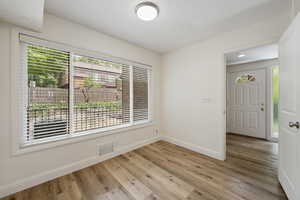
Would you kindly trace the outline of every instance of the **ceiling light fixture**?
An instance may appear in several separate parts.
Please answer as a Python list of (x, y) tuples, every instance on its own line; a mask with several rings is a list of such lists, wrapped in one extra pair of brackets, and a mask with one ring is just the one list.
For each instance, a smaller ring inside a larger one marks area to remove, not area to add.
[(141, 3), (140, 3), (136, 6), (135, 11), (137, 15), (141, 20), (146, 21), (151, 21), (158, 17), (159, 11), (159, 9), (157, 5), (151, 2), (143, 2)]
[(239, 53), (238, 55), (238, 59), (239, 58), (245, 57), (245, 54), (241, 53)]

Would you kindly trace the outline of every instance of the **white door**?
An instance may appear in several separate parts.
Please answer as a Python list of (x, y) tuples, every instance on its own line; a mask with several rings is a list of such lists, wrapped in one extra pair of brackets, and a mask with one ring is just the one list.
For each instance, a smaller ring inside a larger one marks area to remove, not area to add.
[(300, 135), (299, 128), (297, 124), (300, 120), (300, 16), (298, 15), (280, 40), (279, 46), (280, 52), (280, 89), (279, 112), (279, 179), (290, 200), (300, 200)]
[(265, 124), (266, 118), (265, 114), (266, 86), (266, 73), (265, 69), (256, 69), (258, 70), (245, 71), (229, 72), (228, 83), (228, 87), (227, 106), (228, 110), (227, 115), (227, 122), (228, 132), (249, 136), (260, 138), (266, 138), (266, 133)]

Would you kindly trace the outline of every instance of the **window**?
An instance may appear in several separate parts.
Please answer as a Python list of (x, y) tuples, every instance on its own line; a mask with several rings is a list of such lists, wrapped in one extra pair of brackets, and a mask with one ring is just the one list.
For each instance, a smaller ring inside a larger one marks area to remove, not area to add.
[(133, 108), (133, 117), (134, 121), (147, 120), (148, 118), (148, 81), (147, 83), (148, 77), (148, 72), (146, 69), (135, 67), (133, 67), (133, 103), (134, 101)]
[(26, 115), (24, 116), (26, 127), (24, 130), (24, 136), (25, 143), (28, 143), (60, 137), (66, 137), (75, 135), (78, 133), (102, 132), (100, 131), (130, 126), (135, 124), (149, 121), (149, 83), (151, 71), (149, 67), (114, 58), (108, 59), (106, 56), (105, 59), (95, 56), (91, 56), (64, 48), (57, 48), (49, 42), (44, 43), (37, 39), (37, 43), (21, 37), (23, 47), (22, 52), (24, 60), (22, 65), (26, 70), (23, 78), (26, 89), (25, 111)]
[(111, 62), (101, 62), (101, 60), (84, 56), (75, 55), (73, 59), (73, 66), (74, 70), (73, 77), (73, 91), (74, 95), (73, 112), (73, 128), (74, 132), (79, 132), (94, 129), (115, 126), (130, 123), (129, 105), (130, 99), (129, 92), (130, 88), (129, 83), (129, 76), (130, 66), (126, 65), (118, 64)]
[(69, 130), (69, 103), (68, 99), (69, 93), (68, 86), (69, 88), (69, 66), (70, 60), (69, 53), (64, 51), (60, 51), (53, 49), (35, 45), (27, 45), (26, 49), (27, 59), (27, 82), (28, 99), (26, 107), (27, 115), (27, 128), (26, 141), (68, 134)]
[(272, 131), (272, 138), (277, 138), (278, 140), (279, 134), (279, 115), (278, 111), (279, 97), (279, 68), (278, 66), (274, 66), (272, 69), (272, 97), (273, 111), (272, 116), (273, 114)]
[(242, 75), (236, 78), (235, 83), (237, 84), (244, 83), (253, 82), (257, 79), (256, 78), (254, 75), (250, 74), (245, 74), (243, 75)]

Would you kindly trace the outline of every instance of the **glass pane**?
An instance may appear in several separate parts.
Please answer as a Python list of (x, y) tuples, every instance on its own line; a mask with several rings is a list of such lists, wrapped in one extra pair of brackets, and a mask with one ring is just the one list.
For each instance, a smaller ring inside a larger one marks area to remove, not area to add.
[(115, 63), (99, 59), (78, 55), (74, 55), (73, 59), (74, 73), (74, 107), (73, 111), (74, 115), (74, 120), (73, 127), (75, 132), (77, 132), (99, 128), (110, 127), (129, 123), (130, 119), (129, 87), (129, 67), (125, 65)]
[(256, 79), (254, 75), (249, 74), (246, 74), (242, 75), (236, 78), (235, 83), (237, 84), (250, 82), (254, 82)]
[(148, 118), (148, 70), (144, 68), (137, 67), (133, 67), (133, 114), (133, 118), (134, 122), (140, 121), (149, 119)]
[(272, 126), (273, 132), (273, 137), (278, 137), (279, 128), (278, 123), (278, 112), (279, 94), (279, 67), (274, 67), (272, 72), (273, 74), (273, 84), (272, 93), (273, 111), (273, 128)]
[(35, 45), (27, 45), (27, 60), (28, 90), (27, 113), (27, 131), (26, 140), (39, 139), (56, 136), (63, 135), (68, 133), (69, 115), (68, 97), (69, 77), (69, 53), (67, 52)]

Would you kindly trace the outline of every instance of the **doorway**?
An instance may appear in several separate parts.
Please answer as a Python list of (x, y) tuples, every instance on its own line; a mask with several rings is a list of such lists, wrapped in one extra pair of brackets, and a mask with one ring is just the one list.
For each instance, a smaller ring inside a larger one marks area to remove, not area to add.
[[(236, 51), (226, 54), (226, 110), (226, 161), (247, 162), (245, 166), (256, 166), (258, 170), (270, 169), (272, 174), (277, 174), (279, 168), (275, 163), (279, 162), (278, 125), (279, 81), (279, 58), (278, 60), (279, 50), (277, 44), (270, 44), (240, 51)], [(285, 195), (282, 189), (277, 190), (282, 193), (282, 199), (286, 199)]]
[(278, 111), (279, 85), (278, 81), (279, 77), (278, 46), (277, 44), (271, 44), (245, 50), (232, 52), (225, 55), (227, 64), (227, 88), (226, 101), (227, 99), (226, 124), (227, 128), (226, 132), (244, 136), (247, 136), (276, 142), (278, 139)]

